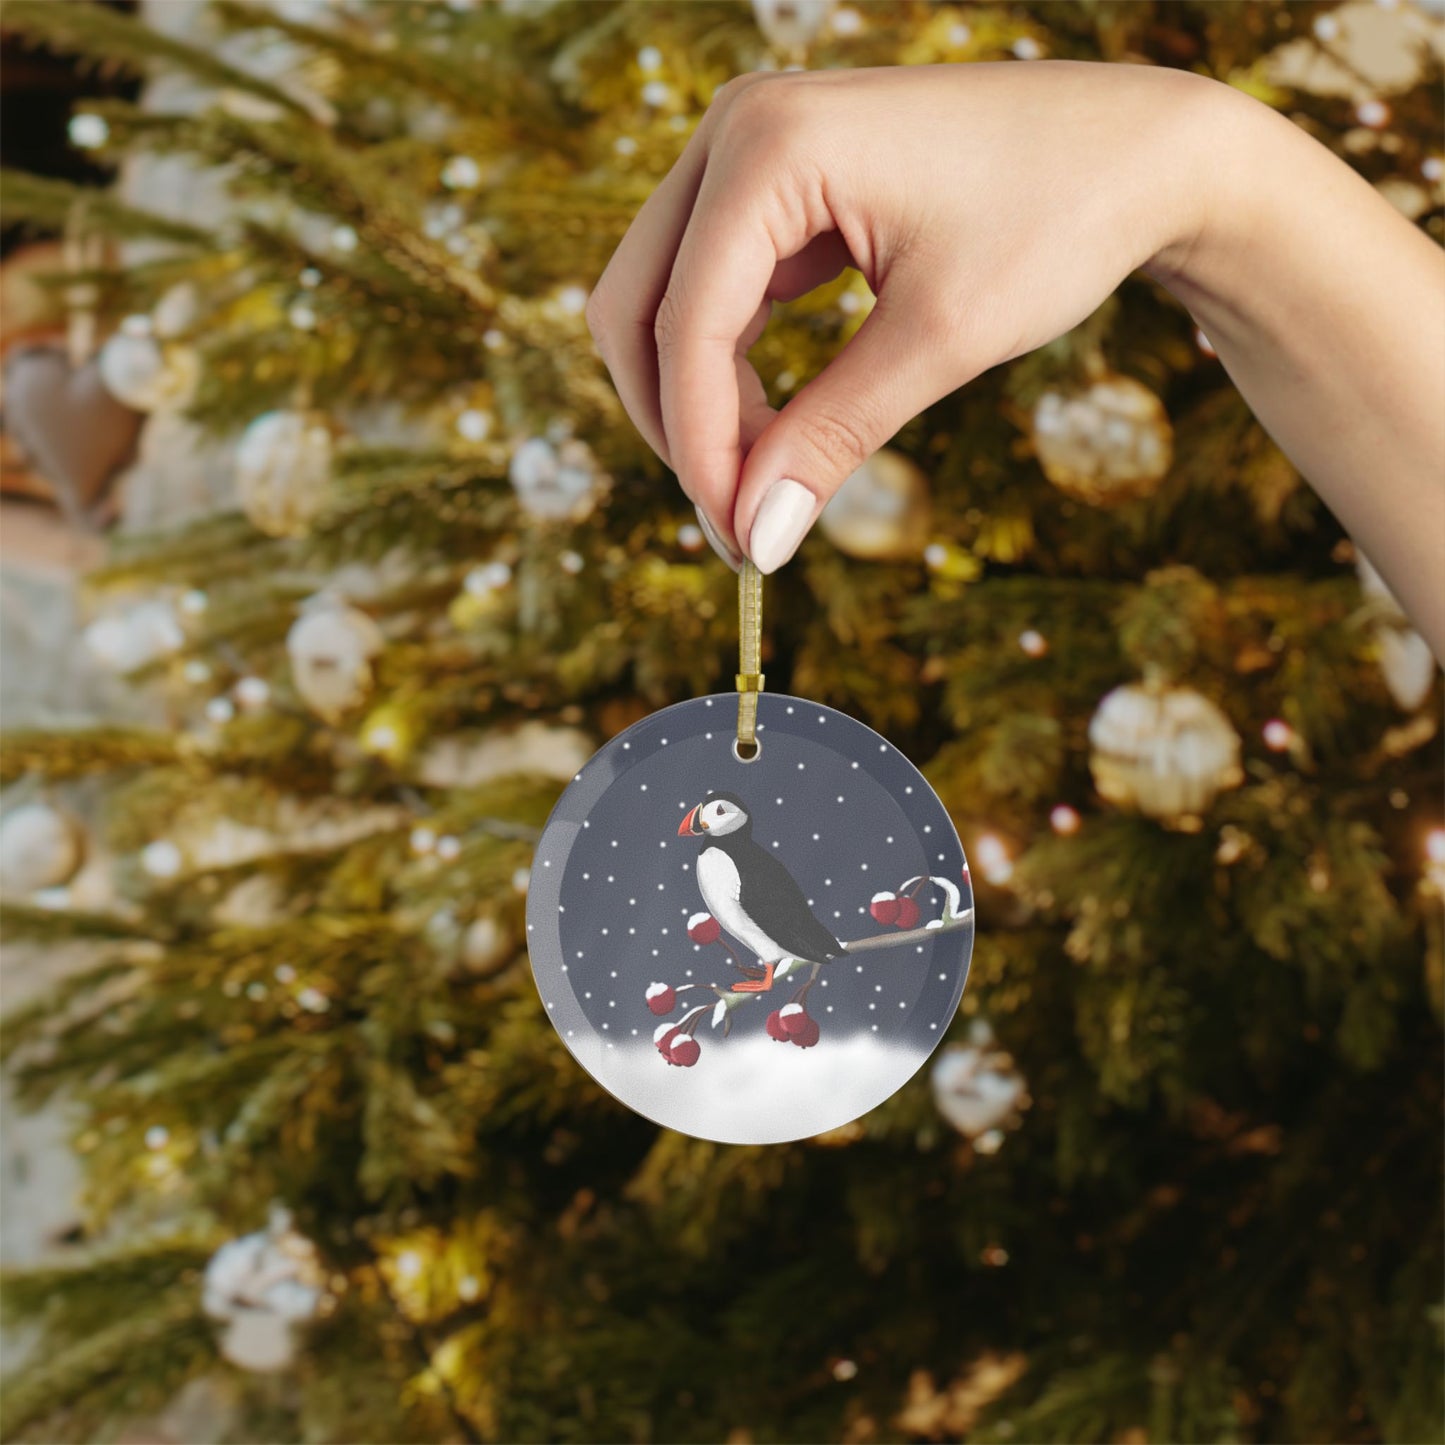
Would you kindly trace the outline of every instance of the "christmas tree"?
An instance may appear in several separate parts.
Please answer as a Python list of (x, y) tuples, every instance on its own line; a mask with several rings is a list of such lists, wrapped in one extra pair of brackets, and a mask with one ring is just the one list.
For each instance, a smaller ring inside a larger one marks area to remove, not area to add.
[[(74, 0), (9, 0), (5, 25), (95, 66), (150, 78), (150, 100), (89, 105), (71, 135), (98, 156), (187, 157), (207, 199), (177, 212), (22, 174), (5, 176), (7, 216), (124, 241), (123, 259), (71, 278), (110, 334), (98, 362), (113, 394), (165, 424), (237, 440), (231, 505), (178, 527), (121, 530), (92, 588), (91, 645), (155, 699), (165, 725), (12, 734), (3, 751), (9, 937), (84, 943), (90, 963), (5, 1022), (7, 1059), (26, 1100), (69, 1099), (88, 1182), (83, 1240), (6, 1282), (7, 1315), (39, 1333), (3, 1392), (6, 1439), (94, 1440), (159, 1410), (192, 1380), (220, 1381), (234, 1440), (1424, 1440), (1441, 1438), (1442, 779), (1435, 666), (1364, 560), (1245, 407), (1182, 307), (1137, 275), (1076, 330), (932, 407), (854, 476), (767, 598), (767, 684), (861, 717), (921, 765), (952, 813), (974, 866), (979, 936), (964, 1006), (932, 1068), (857, 1123), (797, 1145), (726, 1147), (663, 1131), (623, 1110), (571, 1060), (547, 1021), (525, 957), (523, 914), (533, 842), (562, 785), (597, 744), (661, 705), (733, 687), (737, 581), (707, 549), (684, 497), (626, 420), (586, 334), (587, 289), (722, 82), (747, 69), (1076, 58), (1188, 67), (1241, 87), (1308, 128), (1438, 238), (1442, 235), (1440, 25), (1422, 9), (1304, 3), (748, 4), (216, 0), (177, 26)], [(851, 273), (786, 307), (752, 352), (779, 405), (861, 325), (873, 298)], [(67, 798), (104, 783), (103, 838), (79, 839)], [(66, 888), (87, 841), (111, 860), (101, 896)], [(1372, 74), (1355, 42), (1396, 25), (1390, 75)], [(202, 99), (168, 109), (154, 97), (178, 76)]]

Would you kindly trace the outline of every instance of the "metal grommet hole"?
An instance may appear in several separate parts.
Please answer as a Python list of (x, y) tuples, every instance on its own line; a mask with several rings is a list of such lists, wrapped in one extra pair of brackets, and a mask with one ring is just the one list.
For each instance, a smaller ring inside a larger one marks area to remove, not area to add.
[[(760, 740), (756, 740), (750, 744), (744, 745), (735, 737), (732, 742), (732, 751), (735, 758), (746, 765), (755, 762), (761, 757), (761, 745)], [(750, 751), (744, 752), (744, 747), (749, 747)]]

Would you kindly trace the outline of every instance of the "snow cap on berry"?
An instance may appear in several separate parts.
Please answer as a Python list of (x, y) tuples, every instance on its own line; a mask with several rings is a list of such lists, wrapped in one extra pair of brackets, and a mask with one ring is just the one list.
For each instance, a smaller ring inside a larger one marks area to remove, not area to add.
[(789, 1036), (795, 1036), (805, 1031), (812, 1022), (805, 1010), (800, 1004), (792, 1003), (780, 1010), (780, 1021), (783, 1028)]
[(648, 986), (645, 996), (648, 1005), (653, 1014), (660, 1015), (670, 1012), (676, 1003), (676, 991), (672, 986), (661, 982), (654, 982)]
[(687, 929), (690, 939), (697, 944), (709, 944), (715, 942), (720, 934), (720, 926), (715, 918), (708, 912), (701, 911), (691, 915), (688, 920)]

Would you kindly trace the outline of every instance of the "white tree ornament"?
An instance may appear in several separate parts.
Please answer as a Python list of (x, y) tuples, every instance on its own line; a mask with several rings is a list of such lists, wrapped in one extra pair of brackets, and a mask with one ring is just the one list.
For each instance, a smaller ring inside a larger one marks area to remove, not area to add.
[(122, 404), (143, 412), (184, 407), (189, 401), (199, 377), (199, 359), (190, 347), (177, 344), (164, 344), (151, 333), (139, 334), (123, 331), (107, 339), (99, 354), (97, 364), (105, 388)]
[(989, 1025), (980, 1019), (971, 1027), (969, 1044), (952, 1044), (941, 1051), (931, 1071), (931, 1085), (936, 1107), (949, 1124), (964, 1136), (974, 1140), (1018, 1122), (1019, 1114), (1030, 1105), (1027, 1083), (1008, 1054), (997, 1046)]
[(462, 961), (468, 970), (483, 976), (496, 972), (514, 953), (513, 939), (505, 928), (489, 915), (481, 915), (468, 926), (463, 938), (461, 951)]
[(1173, 432), (1162, 402), (1147, 387), (1127, 376), (1108, 374), (1076, 393), (1046, 392), (1036, 403), (1032, 420), (1034, 446), (1039, 462), (1049, 481), (1068, 495), (1094, 505), (1106, 505), (1151, 494), (1172, 463)]
[(825, 535), (845, 554), (863, 560), (901, 561), (922, 555), (930, 530), (930, 502), (928, 484), (923, 472), (908, 458), (887, 448), (877, 451), (845, 480), (820, 515), (819, 524)]
[(335, 598), (323, 594), (310, 601), (287, 635), (287, 648), (294, 686), (309, 708), (326, 721), (335, 722), (366, 699), (372, 688), (372, 659), (381, 652), (385, 640), (375, 622), (364, 613)]
[(83, 635), (87, 650), (99, 661), (114, 672), (126, 674), (156, 662), (180, 649), (185, 643), (185, 634), (170, 603), (161, 599), (147, 599), (97, 619), (88, 625)]
[(67, 883), (79, 869), (84, 855), (84, 835), (78, 823), (67, 814), (42, 801), (15, 807), (0, 819), (0, 883), (8, 893), (27, 894)]
[(605, 481), (591, 451), (584, 442), (569, 437), (556, 444), (546, 438), (536, 437), (522, 442), (513, 453), (509, 467), (509, 479), (523, 508), (534, 517), (546, 520), (580, 520), (590, 512)]
[(1421, 706), (1429, 694), (1438, 667), (1428, 644), (1409, 624), (1405, 613), (1376, 570), (1363, 553), (1357, 553), (1357, 571), (1363, 595), (1376, 606), (1378, 620), (1373, 632), (1378, 659), (1387, 687), (1398, 706), (1405, 711), (1413, 711)]
[(324, 413), (288, 410), (266, 413), (251, 423), (244, 432), (236, 453), (236, 473), (239, 498), (246, 515), (260, 531), (276, 537), (302, 535), (324, 507), (329, 493), (334, 446), (333, 436)]
[(800, 57), (822, 31), (835, 7), (835, 0), (752, 0), (752, 7), (758, 28), (771, 45), (793, 57)]
[(1236, 786), (1244, 779), (1240, 763), (1240, 738), (1219, 706), (1190, 688), (1131, 683), (1115, 689), (1104, 697), (1089, 725), (1090, 765), (1098, 791), (1105, 800), (1172, 824), (1202, 814), (1220, 791)]
[(203, 1307), (209, 1316), (227, 1326), (220, 1340), (221, 1353), (231, 1362), (252, 1372), (271, 1372), (286, 1368), (294, 1360), (296, 1326), (315, 1318), (325, 1301), (324, 1277), (314, 1245), (291, 1227), (290, 1215), (283, 1209), (273, 1209), (267, 1228), (226, 1243), (208, 1262), (204, 1276)]

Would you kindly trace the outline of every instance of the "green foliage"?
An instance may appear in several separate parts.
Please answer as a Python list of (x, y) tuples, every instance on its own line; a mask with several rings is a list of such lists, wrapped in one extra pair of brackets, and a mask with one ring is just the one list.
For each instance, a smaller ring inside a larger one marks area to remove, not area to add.
[[(122, 896), (114, 913), (8, 907), (10, 938), (84, 943), (88, 963), (5, 1023), (4, 1054), (23, 1102), (66, 1101), (86, 1167), (87, 1247), (73, 1264), (6, 1278), (7, 1306), (41, 1341), (4, 1389), (7, 1440), (105, 1439), (201, 1373), (228, 1371), (238, 1440), (1420, 1440), (1441, 1438), (1440, 1125), (1445, 932), (1421, 851), (1440, 793), (1438, 697), (1406, 719), (1386, 693), (1346, 543), (1158, 286), (1137, 276), (1069, 335), (944, 399), (893, 440), (930, 478), (936, 550), (896, 565), (851, 560), (819, 534), (767, 589), (767, 682), (858, 713), (925, 766), (970, 846), (996, 828), (1014, 857), (1009, 880), (976, 879), (981, 935), (955, 1039), (987, 1017), (1030, 1085), (1026, 1122), (987, 1156), (945, 1124), (922, 1076), (858, 1124), (795, 1146), (732, 1149), (662, 1132), (618, 1107), (560, 1048), (529, 978), (519, 875), (561, 783), (506, 759), (445, 786), (431, 750), (440, 741), (502, 738), (526, 720), (609, 735), (654, 707), (731, 684), (737, 640), (733, 574), (685, 541), (692, 510), (626, 421), (564, 288), (590, 285), (720, 82), (768, 56), (743, 4), (441, 5), (399, 0), (284, 14), (241, 0), (211, 7), (224, 33), (295, 53), (283, 79), (245, 76), (213, 47), (166, 38), (107, 6), (11, 0), (6, 29), (101, 65), (183, 71), (214, 89), (215, 105), (191, 115), (103, 105), (116, 151), (175, 154), (225, 169), (238, 210), (176, 223), (36, 177), (4, 176), (10, 213), (52, 227), (75, 214), (117, 237), (166, 241), (167, 255), (104, 281), (105, 310), (152, 305), (175, 280), (192, 283), (201, 378), (190, 415), (223, 436), (275, 406), (326, 409), (341, 435), (327, 507), (304, 536), (269, 539), (238, 513), (116, 542), (95, 594), (206, 592), (179, 651), (148, 668), (176, 730), (100, 729), (10, 736), (0, 777), (109, 781), (103, 830)], [(1310, 35), (1315, 3), (958, 5), (869, 4), (857, 36), (824, 33), (815, 66), (1004, 60), (1025, 36), (1055, 56), (1189, 65), (1261, 92), (1265, 50)], [(1244, 782), (1177, 827), (1107, 809), (1091, 788), (1087, 723), (1105, 691), (1149, 675), (1213, 697), (1243, 738)], [(333, 1297), (285, 1384), (232, 1372), (199, 1311), (199, 1272), (218, 1243), (256, 1228), (280, 1199), (323, 1256)], [(1033, 457), (1031, 406), (1105, 366), (1143, 381), (1168, 404), (1176, 460), (1154, 494), (1110, 509), (1064, 498)], [(312, 717), (293, 685), (285, 641), (303, 600), (331, 585), (373, 617), (385, 638), (366, 700), (334, 722)], [(1348, 106), (1308, 95), (1271, 97), (1373, 180), (1414, 173), (1440, 134), (1438, 61), (1392, 101), (1395, 149), (1345, 150)], [(851, 276), (784, 307), (753, 355), (780, 405), (862, 322)], [(564, 423), (607, 474), (586, 516), (533, 517), (508, 481), (515, 446)], [(214, 725), (202, 708), (245, 676), (269, 683), (268, 705)], [(668, 99), (643, 103), (642, 47), (662, 50)], [(181, 872), (156, 879), (139, 857), (158, 838), (177, 844)], [(478, 562), (505, 562), (511, 582), (479, 593), (464, 582)], [(1077, 833), (1053, 834), (1049, 812), (1066, 801), (1084, 816)], [(477, 162), (476, 187), (445, 183), (455, 156)], [(465, 935), (481, 919), (500, 941), (473, 958)], [(456, 840), (444, 855), (412, 845), (416, 827)], [(1260, 738), (1275, 716), (1294, 730), (1282, 754)], [(457, 434), (464, 410), (491, 417), (481, 441)]]

